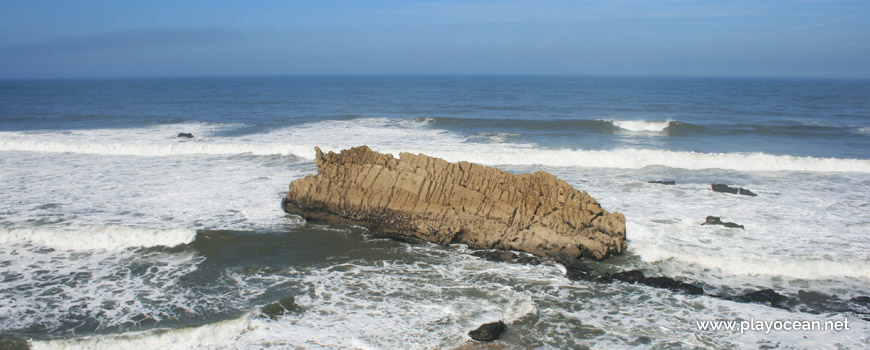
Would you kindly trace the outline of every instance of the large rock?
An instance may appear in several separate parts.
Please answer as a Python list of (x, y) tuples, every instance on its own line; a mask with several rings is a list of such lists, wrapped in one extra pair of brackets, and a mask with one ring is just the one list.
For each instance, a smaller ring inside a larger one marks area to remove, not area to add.
[(379, 234), (396, 237), (410, 237), (440, 244), (464, 243), (474, 248), (510, 249), (563, 260), (569, 260), (584, 257), (601, 259), (623, 252), (626, 247), (625, 220), (623, 214), (607, 212), (588, 194), (578, 190), (547, 172), (517, 175), (491, 167), (465, 162), (453, 163), (420, 154), (401, 153), (399, 158), (375, 152), (364, 145), (340, 152), (325, 154), (315, 147), (318, 174), (293, 181), (282, 204), (286, 212), (303, 216), (307, 219), (360, 224)]

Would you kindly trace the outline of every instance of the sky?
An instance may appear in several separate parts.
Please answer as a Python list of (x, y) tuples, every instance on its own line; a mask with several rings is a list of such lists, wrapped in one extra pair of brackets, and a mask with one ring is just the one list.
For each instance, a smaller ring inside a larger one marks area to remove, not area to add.
[(773, 0), (733, 1), (651, 0), (573, 1), (527, 0), (447, 1), (223, 1), (219, 0), (157, 1), (79, 1), (5, 0), (0, 4), (0, 79), (102, 78), (184, 76), (432, 74), (634, 75), (667, 76), (870, 78), (870, 0)]

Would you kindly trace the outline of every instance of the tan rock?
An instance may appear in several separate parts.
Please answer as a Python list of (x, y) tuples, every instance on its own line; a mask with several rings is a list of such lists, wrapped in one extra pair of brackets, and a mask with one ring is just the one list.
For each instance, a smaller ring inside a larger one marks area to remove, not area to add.
[(325, 154), (315, 147), (318, 174), (292, 181), (282, 207), (287, 212), (303, 216), (307, 219), (359, 224), (378, 234), (403, 238), (410, 237), (440, 244), (464, 243), (474, 248), (510, 249), (558, 259), (594, 258), (599, 260), (623, 252), (626, 246), (625, 219), (621, 213), (605, 211), (589, 194), (578, 190), (547, 172), (517, 175), (491, 167), (465, 162), (454, 163), (420, 154), (401, 153), (398, 160), (391, 155), (374, 152), (365, 145), (336, 153)]

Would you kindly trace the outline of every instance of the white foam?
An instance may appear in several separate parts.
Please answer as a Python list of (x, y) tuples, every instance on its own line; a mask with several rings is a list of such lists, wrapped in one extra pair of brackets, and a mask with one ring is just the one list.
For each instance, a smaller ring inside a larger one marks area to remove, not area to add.
[(661, 166), (694, 170), (707, 169), (726, 169), (742, 171), (790, 171), (813, 172), (870, 172), (870, 160), (785, 156), (760, 153), (707, 153), (641, 149), (595, 150), (573, 150), (567, 149), (555, 150), (512, 147), (505, 147), (501, 150), (483, 149), (472, 151), (456, 151), (418, 148), (416, 152), (421, 152), (452, 161), (464, 160), (483, 164), (569, 166), (601, 168), (638, 169), (649, 166)]
[(141, 332), (75, 338), (38, 341), (32, 341), (31, 346), (33, 350), (74, 349), (105, 349), (110, 350), (123, 349), (127, 350), (144, 349), (199, 349), (203, 348), (216, 349), (230, 349), (240, 345), (233, 343), (234, 338), (245, 332), (251, 320), (252, 312), (237, 318), (198, 326), (173, 329), (158, 329)]
[(611, 119), (605, 121), (609, 122), (613, 125), (621, 129), (636, 132), (661, 132), (670, 126), (670, 121), (655, 121), (633, 120), (615, 120)]
[[(176, 318), (186, 313), (194, 315), (221, 308), (232, 308), (239, 296), (217, 294), (203, 296), (200, 289), (194, 290), (179, 283), (179, 279), (198, 270), (198, 266), (205, 258), (189, 252), (173, 253), (162, 251), (139, 251), (125, 250), (117, 251), (95, 250), (78, 251), (60, 250), (49, 251), (38, 247), (3, 244), (0, 249), (0, 275), (7, 277), (0, 287), (0, 314), (0, 328), (10, 330), (38, 327), (61, 329), (80, 326), (83, 319), (98, 324), (97, 329), (125, 327), (146, 320), (159, 320)], [(229, 289), (246, 288), (230, 284)], [(146, 270), (141, 270), (141, 266), (151, 266)]]
[(65, 227), (61, 228), (39, 227), (10, 229), (6, 228), (0, 228), (0, 243), (5, 244), (27, 242), (57, 249), (72, 250), (87, 250), (91, 249), (120, 250), (136, 247), (146, 247), (163, 246), (170, 247), (191, 242), (195, 239), (196, 231), (188, 229), (153, 229), (119, 226), (94, 226), (92, 227)]
[(665, 247), (636, 244), (632, 245), (629, 249), (640, 256), (646, 263), (655, 263), (667, 260), (674, 260), (679, 264), (689, 265), (694, 264), (701, 268), (713, 268), (724, 274), (750, 276), (763, 275), (812, 280), (847, 277), (870, 280), (870, 269), (866, 268), (864, 264), (855, 261), (805, 260), (807, 259), (793, 260), (778, 256), (762, 259), (728, 256), (721, 256), (696, 252), (689, 253), (672, 250)]
[[(312, 160), (314, 146), (319, 146), (326, 151), (336, 151), (365, 144), (376, 150), (396, 155), (401, 152), (422, 153), (452, 161), (462, 160), (492, 165), (536, 165), (634, 169), (657, 165), (685, 169), (728, 169), (746, 171), (870, 172), (870, 160), (790, 156), (759, 153), (709, 153), (630, 148), (609, 150), (549, 149), (532, 144), (507, 142), (505, 134), (485, 135), (492, 143), (467, 143), (468, 138), (445, 130), (431, 129), (426, 120), (401, 120), (382, 118), (362, 118), (350, 120), (331, 120), (299, 125), (275, 130), (262, 134), (239, 137), (210, 137), (182, 141), (165, 136), (170, 132), (166, 127), (155, 129), (84, 130), (73, 133), (40, 133), (0, 132), (0, 151), (15, 151), (145, 156), (171, 156), (200, 154), (223, 155), (248, 153), (256, 155), (294, 155)], [(663, 130), (670, 122), (618, 121), (627, 127), (639, 130)], [(171, 126), (176, 130), (185, 130), (190, 128)], [(200, 128), (207, 127), (195, 123)]]

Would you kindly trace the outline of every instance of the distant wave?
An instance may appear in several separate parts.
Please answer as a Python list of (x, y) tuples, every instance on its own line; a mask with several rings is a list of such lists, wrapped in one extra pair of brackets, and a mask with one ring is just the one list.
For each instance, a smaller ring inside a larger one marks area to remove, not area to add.
[[(291, 154), (299, 151), (294, 149), (294, 145), (283, 144), (243, 143), (211, 142), (196, 140), (181, 142), (174, 140), (168, 140), (162, 143), (106, 142), (65, 142), (36, 139), (29, 139), (7, 140), (0, 139), (0, 151), (16, 151), (58, 153), (67, 153), (113, 155), (150, 156), (195, 155), (203, 154), (212, 155), (225, 155), (249, 153), (256, 155)], [(309, 150), (313, 147), (305, 147)]]
[(823, 125), (787, 122), (780, 124), (710, 124), (700, 125), (673, 120), (661, 121), (634, 120), (610, 118), (569, 120), (541, 120), (478, 118), (426, 117), (415, 119), (421, 122), (428, 123), (432, 126), (461, 131), (465, 129), (484, 128), (491, 130), (516, 130), (522, 134), (522, 130), (608, 134), (621, 133), (636, 133), (657, 136), (753, 135), (809, 136), (816, 137), (839, 137), (844, 134), (870, 134), (870, 127)]
[(424, 117), (416, 119), (436, 127), (444, 127), (450, 129), (479, 128), (530, 130), (598, 133), (609, 134), (624, 132), (641, 132), (656, 133), (668, 136), (674, 136), (692, 132), (704, 132), (704, 127), (671, 120), (663, 121), (628, 120), (606, 119), (554, 120), (499, 119), (483, 118)]
[(194, 230), (180, 229), (153, 229), (117, 226), (92, 226), (89, 227), (53, 228), (45, 227), (23, 228), (0, 228), (0, 243), (6, 244), (27, 242), (57, 249), (68, 250), (90, 250), (94, 249), (111, 250), (121, 250), (129, 248), (162, 246), (171, 247), (192, 242), (197, 234)]
[(530, 149), (521, 150), (513, 149), (498, 150), (492, 149), (482, 149), (477, 151), (468, 153), (443, 150), (420, 150), (420, 152), (454, 161), (463, 160), (485, 164), (527, 165), (532, 164), (555, 166), (573, 166), (638, 169), (643, 167), (657, 165), (675, 168), (692, 169), (706, 169), (713, 168), (743, 171), (799, 171), (822, 172), (870, 172), (870, 160), (808, 157), (800, 157), (784, 155), (773, 155), (762, 153), (707, 153), (676, 151), (640, 149), (598, 150), (564, 150)]
[[(401, 152), (423, 153), (453, 161), (463, 160), (492, 165), (525, 165), (572, 166), (616, 168), (641, 168), (654, 165), (688, 169), (703, 169), (712, 168), (754, 171), (870, 172), (870, 160), (781, 155), (761, 153), (709, 153), (631, 148), (608, 150), (554, 149), (543, 148), (535, 144), (509, 142), (514, 133), (481, 133), (480, 137), (491, 142), (470, 143), (468, 136), (428, 125), (438, 121), (378, 118), (362, 118), (349, 120), (333, 120), (297, 125), (260, 134), (241, 137), (198, 137), (192, 140), (177, 140), (165, 129), (87, 130), (71, 134), (60, 131), (47, 133), (0, 132), (0, 151), (97, 154), (134, 156), (217, 155), (247, 154), (260, 155), (290, 155), (310, 159), (314, 156), (313, 148), (318, 145), (325, 151), (338, 151), (350, 147), (366, 144), (376, 150), (397, 155)], [(666, 130), (682, 125), (672, 121)], [(602, 121), (571, 121), (586, 123), (606, 123)], [(191, 129), (173, 125), (171, 130)]]

